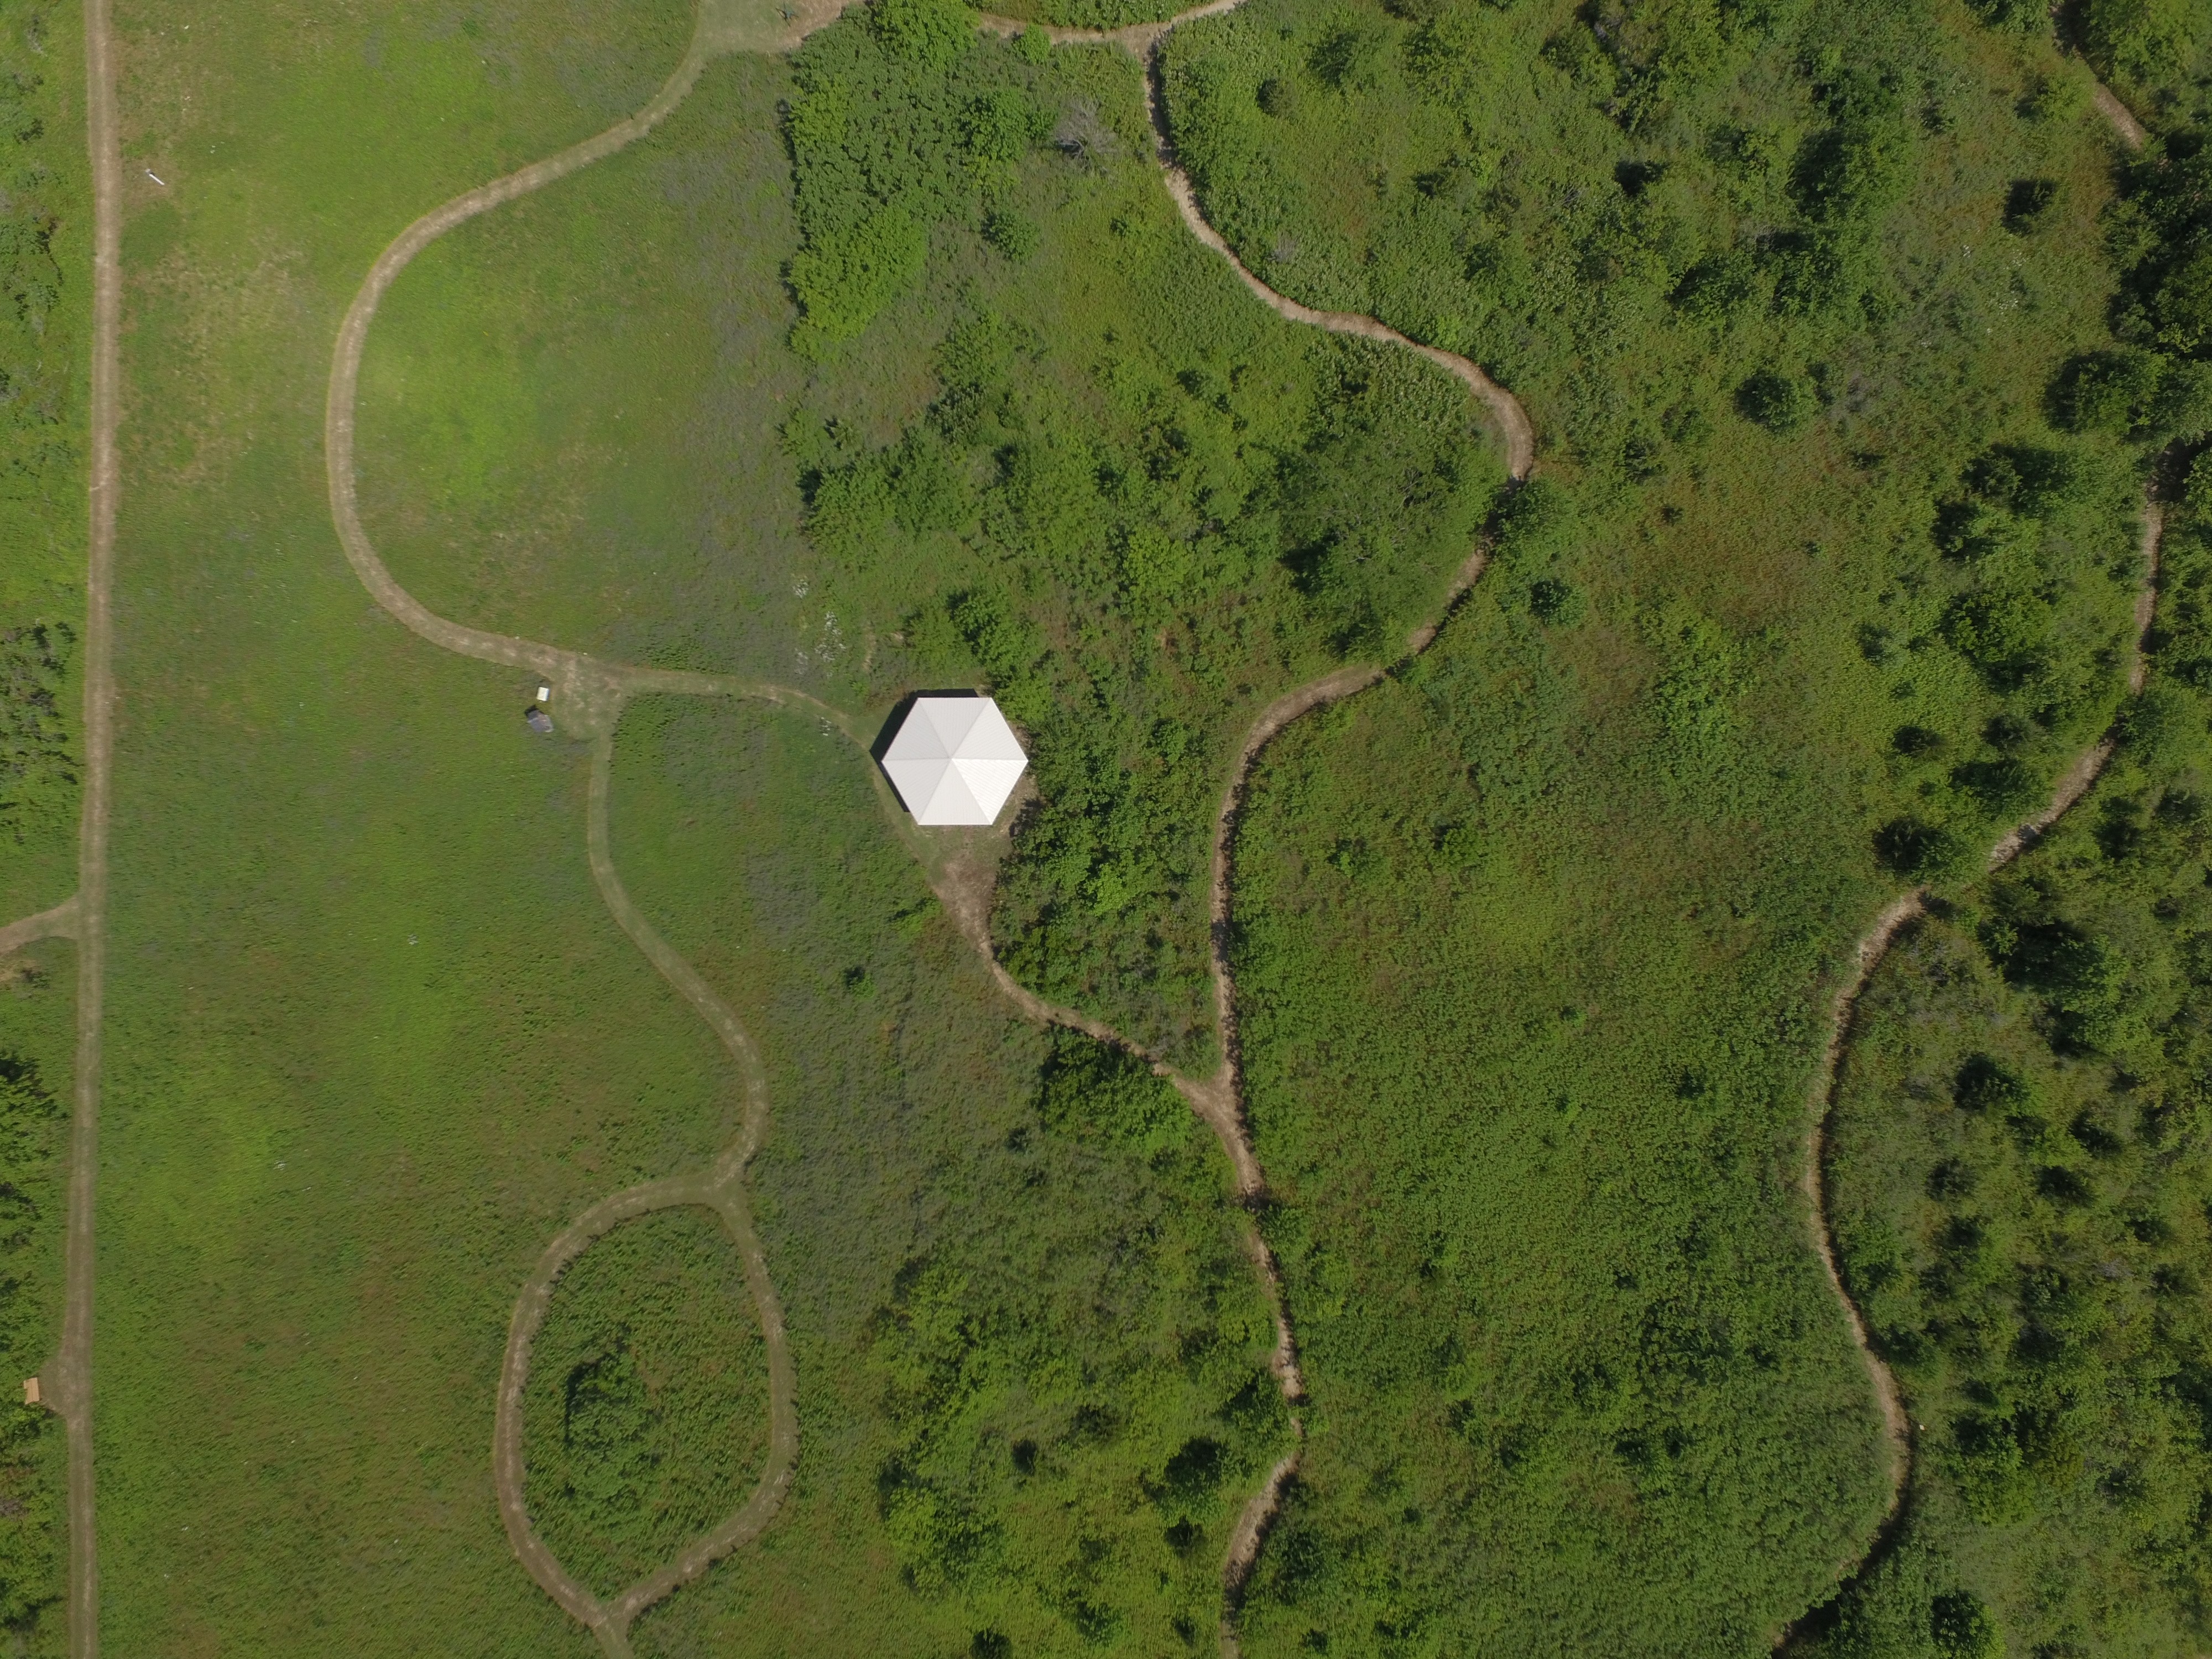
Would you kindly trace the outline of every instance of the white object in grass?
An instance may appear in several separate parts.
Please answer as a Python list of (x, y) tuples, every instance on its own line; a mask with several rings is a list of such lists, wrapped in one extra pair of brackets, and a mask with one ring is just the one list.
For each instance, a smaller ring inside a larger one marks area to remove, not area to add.
[(917, 823), (925, 825), (988, 825), (994, 823), (1026, 767), (1026, 755), (994, 700), (979, 696), (925, 696), (915, 699), (883, 758), (884, 769)]

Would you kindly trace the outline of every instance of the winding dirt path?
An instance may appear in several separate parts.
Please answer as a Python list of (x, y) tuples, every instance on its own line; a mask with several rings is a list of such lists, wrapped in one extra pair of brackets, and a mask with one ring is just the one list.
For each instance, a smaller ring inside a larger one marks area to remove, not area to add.
[[(1154, 1060), (1215, 1133), (1233, 1166), (1239, 1199), (1255, 1207), (1265, 1198), (1266, 1181), (1249, 1133), (1237, 1023), (1236, 990), (1229, 952), (1233, 925), (1233, 844), (1252, 770), (1271, 740), (1296, 720), (1371, 686), (1431, 646), (1448, 617), (1486, 567), (1488, 546), (1478, 543), (1456, 574), (1435, 617), (1412, 632), (1396, 664), (1349, 665), (1285, 693), (1265, 708), (1245, 735), (1216, 816), (1210, 885), (1211, 966), (1223, 1064), (1211, 1079), (1189, 1079)], [(1234, 11), (1243, 0), (1213, 0), (1169, 20), (1109, 31), (1044, 27), (1053, 46), (1112, 45), (1133, 53), (1144, 68), (1146, 111), (1164, 180), (1187, 230), (1225, 262), (1248, 290), (1284, 319), (1324, 331), (1401, 347), (1442, 368), (1466, 385), (1500, 439), (1510, 481), (1526, 481), (1534, 465), (1534, 428), (1521, 402), (1469, 359), (1411, 338), (1370, 316), (1317, 310), (1289, 298), (1258, 278), (1205, 217), (1192, 180), (1177, 160), (1167, 109), (1160, 46), (1177, 26)], [(1293, 1413), (1294, 1445), (1240, 1513), (1224, 1564), (1224, 1611), (1218, 1639), (1224, 1659), (1237, 1659), (1237, 1604), (1288, 1484), (1299, 1467), (1304, 1422)], [(1245, 1229), (1247, 1251), (1268, 1291), (1279, 1339), (1270, 1364), (1285, 1400), (1297, 1406), (1306, 1395), (1279, 1268), (1255, 1223)], [(1033, 26), (985, 13), (978, 26), (1004, 37)]]
[[(1812, 1088), (1802, 1186), (1808, 1204), (1813, 1242), (1880, 1402), (1888, 1452), (1889, 1495), (1869, 1550), (1838, 1581), (1844, 1585), (1880, 1551), (1900, 1517), (1917, 1442), (1896, 1376), (1873, 1346), (1863, 1316), (1840, 1273), (1833, 1231), (1826, 1162), (1827, 1129), (1835, 1112), (1843, 1059), (1855, 1030), (1855, 1015), (1862, 994), (1897, 938), (1927, 911), (1929, 890), (1923, 885), (1904, 895), (1886, 908), (1856, 947), (1852, 969), (1832, 1000), (1829, 1037)], [(2056, 781), (2050, 801), (2036, 816), (2008, 831), (1992, 846), (1985, 861), (1985, 872), (1994, 872), (2034, 848), (2094, 785), (2116, 752), (2120, 728), (2118, 721)], [(2131, 698), (2144, 690), (2148, 665), (2143, 649), (2155, 615), (2163, 513), (2154, 498), (2144, 502), (2140, 546), (2144, 582), (2136, 599), (2127, 689)]]
[[(623, 888), (612, 859), (608, 819), (613, 742), (611, 728), (594, 739), (587, 810), (587, 848), (593, 878), (617, 924), (721, 1040), (742, 1078), (744, 1101), (739, 1132), (708, 1170), (640, 1183), (592, 1206), (550, 1244), (516, 1301), (503, 1361), (493, 1434), (495, 1486), (503, 1524), (519, 1559), (550, 1598), (594, 1632), (610, 1659), (629, 1659), (628, 1630), (639, 1613), (764, 1530), (780, 1506), (795, 1469), (799, 1447), (795, 1376), (781, 1309), (744, 1195), (744, 1171), (765, 1133), (769, 1108), (766, 1073), (757, 1050), (730, 1007), (646, 920)], [(763, 1473), (747, 1502), (720, 1526), (688, 1545), (676, 1560), (604, 1602), (567, 1572), (535, 1532), (525, 1507), (524, 1395), (532, 1346), (560, 1274), (596, 1239), (623, 1223), (665, 1208), (701, 1206), (716, 1214), (739, 1255), (762, 1331), (769, 1370), (769, 1444)]]
[[(618, 926), (720, 1040), (743, 1079), (744, 1105), (739, 1133), (708, 1170), (641, 1183), (587, 1209), (550, 1244), (517, 1297), (503, 1361), (492, 1437), (495, 1485), (501, 1519), (518, 1558), (550, 1598), (592, 1631), (611, 1659), (629, 1659), (628, 1629), (641, 1612), (767, 1528), (789, 1487), (799, 1451), (795, 1374), (779, 1299), (745, 1200), (744, 1171), (765, 1131), (769, 1102), (759, 1053), (732, 1010), (648, 922), (623, 890), (613, 861), (607, 818), (614, 732), (625, 699), (645, 692), (754, 698), (817, 714), (866, 747), (849, 717), (799, 690), (736, 678), (609, 664), (586, 653), (459, 624), (428, 611), (392, 577), (360, 523), (356, 483), (355, 413), (362, 354), (380, 301), (407, 264), (445, 232), (616, 153), (646, 134), (680, 104), (711, 58), (735, 49), (781, 49), (838, 15), (834, 4), (811, 6), (775, 40), (750, 40), (721, 0), (702, 0), (684, 60), (645, 107), (599, 135), (448, 202), (413, 222), (377, 258), (348, 310), (335, 345), (325, 407), (326, 473), (333, 522), (353, 570), (380, 606), (413, 632), (439, 647), (476, 659), (537, 671), (553, 684), (552, 712), (568, 731), (592, 739), (586, 847), (596, 885)], [(758, 1484), (742, 1507), (659, 1571), (605, 1602), (568, 1572), (538, 1536), (527, 1515), (522, 1403), (532, 1346), (561, 1273), (596, 1239), (623, 1222), (662, 1209), (687, 1205), (713, 1211), (739, 1253), (762, 1333), (769, 1373), (769, 1432), (767, 1461)]]

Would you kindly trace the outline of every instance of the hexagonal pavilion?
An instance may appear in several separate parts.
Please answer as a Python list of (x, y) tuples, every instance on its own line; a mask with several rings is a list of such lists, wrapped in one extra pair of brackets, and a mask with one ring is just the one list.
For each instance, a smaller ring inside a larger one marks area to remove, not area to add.
[(924, 696), (915, 699), (884, 757), (883, 768), (917, 823), (926, 825), (987, 825), (994, 823), (1026, 766), (1026, 755), (994, 700), (987, 696)]

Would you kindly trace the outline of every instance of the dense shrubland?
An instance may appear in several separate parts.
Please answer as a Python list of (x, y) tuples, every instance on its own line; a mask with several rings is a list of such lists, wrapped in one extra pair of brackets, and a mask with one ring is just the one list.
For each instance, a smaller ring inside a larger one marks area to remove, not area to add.
[(1206, 978), (1209, 823), (1238, 732), (1258, 701), (1345, 658), (1383, 660), (1436, 606), (1472, 546), (1500, 473), (1455, 382), (1409, 356), (1278, 323), (1179, 228), (1146, 151), (1134, 65), (1103, 52), (1041, 54), (1041, 37), (980, 39), (938, 0), (904, 0), (824, 31), (799, 54), (788, 123), (803, 246), (790, 266), (799, 350), (823, 356), (879, 351), (885, 330), (928, 330), (935, 394), (887, 443), (819, 391), (784, 428), (801, 472), (824, 594), (901, 633), (872, 683), (897, 689), (981, 675), (1030, 738), (1038, 797), (1018, 820), (994, 922), (1008, 966), (1045, 994), (1088, 1008), (1194, 1069), (1211, 1063)]
[(82, 433), (89, 291), (89, 228), (79, 100), (82, 78), (68, 71), (76, 37), (75, 20), (44, 0), (20, 0), (0, 9), (0, 538), (9, 550), (0, 562), (0, 910), (13, 915), (52, 903), (68, 893), (77, 782), (70, 757), (76, 683), (68, 674), (82, 604), (84, 507)]

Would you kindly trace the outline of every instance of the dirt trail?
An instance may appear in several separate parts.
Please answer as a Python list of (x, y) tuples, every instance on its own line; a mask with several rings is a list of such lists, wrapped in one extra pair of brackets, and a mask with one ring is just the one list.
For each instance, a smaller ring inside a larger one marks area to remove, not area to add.
[[(1210, 883), (1211, 962), (1222, 1064), (1212, 1079), (1192, 1079), (1161, 1066), (1216, 1135), (1233, 1165), (1239, 1198), (1254, 1206), (1265, 1196), (1265, 1176), (1252, 1142), (1243, 1089), (1233, 972), (1228, 955), (1233, 925), (1233, 842), (1252, 769), (1270, 741), (1298, 718), (1377, 684), (1390, 670), (1380, 665), (1354, 665), (1288, 691), (1263, 709), (1245, 736), (1217, 814)], [(1285, 319), (1330, 332), (1401, 347), (1439, 366), (1467, 385), (1500, 436), (1509, 477), (1516, 484), (1528, 478), (1534, 462), (1534, 426), (1519, 400), (1465, 357), (1415, 341), (1370, 316), (1316, 310), (1277, 292), (1249, 269), (1203, 214), (1192, 181), (1176, 158), (1166, 107), (1160, 46), (1176, 26), (1234, 10), (1242, 0), (1215, 0), (1168, 21), (1109, 31), (1047, 28), (1053, 45), (1112, 44), (1132, 52), (1144, 66), (1147, 115), (1165, 185), (1188, 232), (1224, 261), (1249, 292)], [(1224, 1659), (1239, 1653), (1235, 1616), (1244, 1584), (1300, 1460), (1295, 1446), (1240, 1513), (1224, 1563), (1224, 1612), (1218, 1638)], [(1279, 1266), (1255, 1224), (1246, 1229), (1246, 1248), (1269, 1293), (1278, 1337), (1270, 1365), (1285, 1399), (1296, 1406), (1306, 1395)], [(1462, 565), (1433, 618), (1407, 637), (1401, 663), (1428, 649), (1446, 618), (1486, 568), (1487, 548), (1478, 544)], [(1001, 35), (1019, 32), (1025, 25), (986, 14), (980, 26)], [(1293, 1415), (1293, 1433), (1303, 1442), (1303, 1422)]]
[[(649, 131), (683, 100), (708, 58), (734, 44), (781, 49), (838, 15), (837, 0), (816, 0), (771, 44), (740, 42), (713, 20), (719, 0), (707, 0), (685, 58), (651, 103), (603, 133), (447, 203), (412, 223), (379, 256), (346, 314), (336, 343), (325, 407), (326, 470), (333, 521), (351, 567), (378, 604), (421, 638), (459, 655), (540, 673), (555, 686), (552, 711), (566, 730), (594, 739), (589, 839), (593, 874), (617, 921), (720, 1036), (747, 1079), (747, 1127), (710, 1171), (644, 1183), (594, 1205), (550, 1244), (514, 1306), (495, 1425), (494, 1468), (501, 1516), (519, 1558), (550, 1598), (594, 1632), (611, 1656), (628, 1653), (626, 1632), (636, 1613), (766, 1526), (788, 1484), (797, 1454), (795, 1386), (777, 1302), (744, 1203), (743, 1171), (764, 1125), (768, 1102), (755, 1051), (732, 1012), (646, 922), (619, 885), (606, 840), (606, 797), (613, 732), (623, 701), (646, 692), (757, 698), (817, 714), (865, 750), (868, 737), (852, 717), (793, 689), (726, 676), (641, 668), (452, 622), (425, 608), (391, 576), (360, 522), (356, 484), (355, 411), (362, 356), (380, 299), (413, 258), (445, 232), (617, 152)], [(683, 1203), (715, 1208), (743, 1254), (767, 1341), (771, 1374), (771, 1455), (761, 1484), (743, 1510), (660, 1572), (605, 1604), (566, 1573), (531, 1527), (525, 1503), (520, 1407), (531, 1346), (560, 1273), (595, 1237), (629, 1218)], [(1339, 671), (1278, 699), (1249, 732), (1217, 821), (1212, 873), (1213, 968), (1225, 1060), (1214, 1078), (1190, 1079), (1097, 1020), (1036, 997), (997, 962), (988, 933), (989, 883), (981, 872), (915, 847), (951, 917), (987, 961), (998, 988), (1031, 1020), (1074, 1028), (1142, 1055), (1181, 1091), (1215, 1133), (1233, 1165), (1239, 1196), (1256, 1201), (1265, 1184), (1245, 1127), (1234, 1039), (1234, 989), (1224, 948), (1230, 915), (1230, 844), (1248, 773), (1268, 740), (1298, 716), (1376, 682), (1385, 670), (1364, 666)], [(1188, 179), (1175, 163), (1158, 87), (1156, 46), (1176, 24), (1231, 10), (1242, 0), (1217, 0), (1170, 21), (1113, 32), (1048, 30), (1054, 42), (1120, 44), (1147, 62), (1147, 106), (1166, 182), (1187, 227), (1277, 313), (1303, 325), (1402, 346), (1435, 362), (1467, 384), (1503, 434), (1509, 471), (1524, 478), (1533, 460), (1534, 433), (1520, 404), (1469, 361), (1414, 342), (1370, 318), (1314, 311), (1274, 292), (1247, 270), (1201, 216)], [(1224, 1587), (1231, 1608), (1297, 1461), (1296, 1451), (1279, 1463), (1240, 1516), (1224, 1562)], [(1246, 1247), (1270, 1295), (1279, 1338), (1271, 1365), (1287, 1400), (1304, 1395), (1278, 1270), (1255, 1225)], [(1438, 615), (1408, 638), (1408, 653), (1422, 651), (1484, 565), (1479, 547), (1459, 571)], [(1237, 1651), (1231, 1617), (1224, 1615), (1222, 1649)], [(903, 838), (914, 842), (886, 795), (884, 803)], [(984, 27), (1008, 33), (1022, 26), (987, 17)]]
[[(795, 15), (775, 36), (754, 40), (727, 0), (702, 0), (684, 58), (647, 106), (597, 136), (445, 204), (413, 222), (379, 256), (348, 310), (335, 346), (325, 407), (326, 473), (333, 520), (351, 567), (376, 602), (413, 632), (439, 647), (477, 659), (535, 671), (553, 684), (552, 712), (567, 731), (594, 740), (586, 824), (589, 861), (602, 897), (621, 929), (715, 1033), (742, 1076), (745, 1103), (738, 1135), (708, 1170), (642, 1183), (594, 1204), (552, 1241), (517, 1297), (494, 1418), (493, 1465), (501, 1518), (519, 1559), (550, 1598), (592, 1632), (611, 1659), (629, 1659), (628, 1630), (640, 1612), (765, 1529), (779, 1508), (795, 1470), (799, 1446), (795, 1374), (780, 1304), (745, 1199), (744, 1171), (764, 1133), (769, 1102), (759, 1054), (734, 1012), (647, 921), (623, 890), (613, 863), (607, 823), (613, 735), (624, 700), (646, 692), (755, 698), (817, 714), (861, 743), (851, 718), (799, 690), (741, 678), (606, 663), (586, 653), (459, 624), (429, 611), (390, 575), (359, 521), (354, 444), (359, 366), (380, 300), (413, 258), (445, 232), (616, 153), (644, 135), (679, 105), (709, 59), (728, 50), (781, 50), (838, 15), (837, 0), (820, 0)], [(769, 1445), (761, 1480), (742, 1507), (655, 1573), (605, 1602), (568, 1573), (535, 1532), (526, 1512), (522, 1409), (531, 1348), (561, 1273), (592, 1242), (621, 1222), (681, 1205), (713, 1210), (739, 1252), (763, 1335), (769, 1373)]]
[[(1212, 0), (1164, 22), (1133, 25), (1110, 31), (1045, 27), (1046, 38), (1054, 46), (1105, 44), (1121, 46), (1139, 58), (1146, 70), (1146, 112), (1154, 134), (1157, 158), (1185, 227), (1199, 241), (1223, 258), (1250, 292), (1285, 319), (1331, 332), (1402, 347), (1431, 361), (1461, 380), (1483, 405), (1503, 438), (1509, 474), (1524, 479), (1534, 465), (1534, 437), (1532, 425), (1521, 403), (1468, 358), (1414, 340), (1370, 315), (1320, 311), (1281, 295), (1252, 272), (1202, 214), (1193, 182), (1176, 160), (1165, 105), (1159, 47), (1170, 32), (1186, 23), (1232, 12), (1243, 0)], [(979, 27), (1001, 36), (1019, 33), (1030, 26), (1013, 19), (982, 13)]]
[[(1854, 969), (1834, 999), (1830, 1036), (1813, 1091), (1802, 1186), (1808, 1199), (1814, 1243), (1881, 1402), (1890, 1451), (1890, 1495), (1873, 1544), (1877, 1550), (1900, 1513), (1911, 1467), (1913, 1430), (1894, 1376), (1871, 1346), (1862, 1315), (1839, 1274), (1827, 1201), (1825, 1162), (1827, 1127), (1834, 1109), (1841, 1062), (1850, 1040), (1858, 998), (1900, 931), (1926, 911), (1927, 890), (1922, 887), (1901, 897), (1885, 910), (1856, 946)], [(2048, 805), (2038, 816), (2010, 830), (1992, 847), (1985, 867), (1995, 872), (2035, 846), (2057, 821), (2087, 793), (2116, 752), (2118, 726), (2076, 759), (2057, 781)], [(2155, 617), (2163, 512), (2155, 498), (2145, 498), (2140, 545), (2144, 578), (2133, 607), (2134, 636), (2126, 685), (2131, 697), (2144, 690), (2148, 667), (2144, 647)], [(2141, 125), (2112, 92), (2100, 83), (2095, 88), (2094, 104), (2128, 148), (2140, 148), (2148, 137)]]
[(78, 938), (79, 899), (74, 896), (45, 911), (0, 927), (0, 958), (11, 954), (36, 941), (50, 938)]
[(47, 1401), (64, 1420), (68, 1449), (68, 1650), (72, 1659), (95, 1659), (98, 1650), (98, 1583), (94, 1470), (92, 1358), (97, 1134), (100, 1091), (107, 856), (115, 698), (111, 603), (118, 478), (116, 429), (118, 416), (121, 173), (108, 0), (85, 0), (88, 137), (92, 176), (94, 217), (85, 653), (84, 761), (77, 894), (41, 919), (55, 934), (64, 909), (77, 943), (76, 1036), (64, 1250), (64, 1304), (60, 1348), (41, 1374), (52, 1379)]
[[(622, 885), (612, 859), (608, 820), (612, 750), (611, 728), (594, 741), (587, 811), (587, 856), (601, 895), (623, 930), (717, 1035), (739, 1071), (745, 1097), (738, 1133), (708, 1170), (641, 1183), (593, 1205), (550, 1244), (517, 1299), (503, 1361), (494, 1431), (495, 1480), (502, 1521), (519, 1559), (550, 1597), (595, 1634), (611, 1659), (629, 1659), (628, 1629), (639, 1613), (762, 1532), (778, 1510), (795, 1469), (799, 1446), (795, 1376), (780, 1305), (745, 1200), (744, 1174), (765, 1132), (769, 1109), (766, 1074), (757, 1051), (732, 1010), (641, 914)], [(715, 1212), (739, 1255), (762, 1331), (769, 1370), (769, 1443), (763, 1475), (748, 1501), (718, 1528), (690, 1543), (674, 1561), (604, 1603), (567, 1572), (534, 1531), (526, 1508), (522, 1405), (532, 1346), (560, 1275), (592, 1242), (622, 1223), (665, 1208), (701, 1206)]]
[[(1809, 1206), (1814, 1243), (1880, 1401), (1889, 1452), (1889, 1496), (1870, 1551), (1838, 1581), (1846, 1583), (1881, 1547), (1899, 1521), (1911, 1470), (1915, 1431), (1893, 1373), (1873, 1347), (1864, 1321), (1839, 1272), (1828, 1200), (1826, 1154), (1828, 1125), (1835, 1109), (1841, 1064), (1853, 1031), (1858, 999), (1900, 932), (1926, 912), (1929, 891), (1924, 886), (1902, 896), (1884, 910), (1856, 947), (1853, 968), (1832, 1002), (1830, 1034), (1812, 1091), (1802, 1185)], [(2118, 723), (2081, 756), (2057, 781), (2048, 805), (2033, 818), (2008, 831), (1993, 845), (1984, 867), (1994, 872), (2034, 847), (2091, 788), (2118, 749)], [(2144, 581), (2133, 607), (2134, 635), (2126, 686), (2131, 696), (2142, 691), (2149, 667), (2143, 650), (2155, 615), (2163, 514), (2156, 500), (2145, 500), (2141, 538)], [(2113, 122), (2125, 137), (2130, 126)]]

